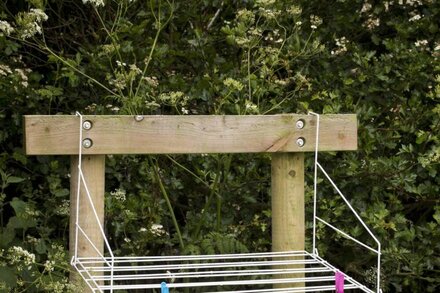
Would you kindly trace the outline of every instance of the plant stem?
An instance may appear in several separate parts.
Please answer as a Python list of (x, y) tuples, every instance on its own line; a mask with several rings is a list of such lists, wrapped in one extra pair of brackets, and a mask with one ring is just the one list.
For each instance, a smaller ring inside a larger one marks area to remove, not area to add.
[[(219, 171), (221, 170), (218, 170), (215, 175), (214, 181), (210, 191), (210, 193), (202, 211), (201, 212), (201, 218), (196, 228), (196, 230), (194, 235), (194, 239), (198, 239), (201, 228), (205, 222), (206, 220), (206, 211), (208, 210), (211, 203), (213, 197), (216, 192), (217, 185), (219, 181), (220, 176), (219, 175)], [(217, 194), (217, 199), (221, 196)]]
[(221, 209), (222, 203), (222, 197), (218, 195), (217, 195), (216, 199), (217, 211), (217, 217), (216, 215), (217, 220), (217, 224), (216, 228), (217, 232), (219, 232), (221, 227), (222, 217)]
[[(152, 2), (150, 2), (151, 9), (153, 13), (153, 15), (156, 21), (157, 29), (155, 37), (147, 59), (145, 62), (145, 66), (140, 79), (137, 87), (135, 93), (134, 97), (136, 97), (137, 96), (140, 89), (142, 83), (142, 79), (144, 78), (147, 71), (149, 67), (150, 61), (152, 60), (152, 56), (156, 48), (159, 36), (162, 30), (168, 23), (171, 19), (173, 15), (173, 11), (171, 8), (171, 12), (169, 17), (162, 26), (162, 23), (161, 25), (160, 10), (160, 4), (159, 7), (159, 14), (157, 19), (155, 15), (153, 7), (152, 6)], [(167, 1), (170, 6), (171, 7), (172, 7), (170, 3)]]
[(182, 236), (173, 208), (167, 192), (164, 186), (158, 170), (158, 166), (157, 161), (153, 162), (151, 158), (148, 159), (153, 167), (156, 178), (159, 184), (160, 189), (165, 200), (171, 216), (179, 241), (181, 248), (184, 249), (184, 244)]
[(48, 46), (44, 45), (43, 48), (53, 56), (64, 64), (71, 68), (72, 69), (76, 72), (82, 75), (88, 79), (101, 87), (110, 93), (115, 96), (119, 96), (119, 95), (101, 83), (94, 78), (90, 76), (73, 66), (68, 62), (51, 50)]

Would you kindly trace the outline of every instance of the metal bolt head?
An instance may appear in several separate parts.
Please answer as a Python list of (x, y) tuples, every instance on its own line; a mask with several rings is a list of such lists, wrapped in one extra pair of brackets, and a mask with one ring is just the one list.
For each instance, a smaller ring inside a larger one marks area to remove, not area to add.
[(92, 122), (88, 120), (87, 120), (83, 122), (83, 129), (88, 130), (90, 130), (92, 127)]
[(92, 147), (93, 143), (91, 139), (87, 138), (85, 138), (84, 140), (83, 138), (82, 145), (84, 148), (88, 148)]
[(299, 147), (303, 147), (305, 144), (305, 139), (302, 137), (301, 137), (297, 139), (296, 142)]
[(304, 120), (298, 120), (296, 123), (296, 127), (297, 129), (301, 129), (304, 128), (305, 125)]
[(135, 118), (136, 121), (139, 122), (143, 120), (144, 118), (144, 116), (142, 115), (136, 115)]

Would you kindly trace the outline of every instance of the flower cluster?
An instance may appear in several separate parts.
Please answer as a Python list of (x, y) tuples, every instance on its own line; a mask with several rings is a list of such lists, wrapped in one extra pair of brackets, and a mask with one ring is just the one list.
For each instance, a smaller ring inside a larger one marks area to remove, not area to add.
[(153, 235), (158, 236), (162, 236), (167, 234), (163, 227), (163, 225), (159, 224), (152, 224), (150, 228), (150, 231)]
[(138, 76), (142, 75), (142, 71), (136, 64), (132, 64), (126, 65), (128, 64), (117, 59), (116, 64), (117, 68), (114, 73), (114, 77), (110, 74), (107, 75), (107, 79), (109, 80), (109, 84), (113, 86), (113, 91), (121, 91), (127, 88), (127, 86), (132, 86), (134, 80), (136, 80)]
[(6, 21), (1, 20), (0, 23), (0, 35), (2, 35), (9, 36), (14, 30), (14, 28)]
[(23, 69), (17, 68), (13, 70), (17, 73), (17, 74), (21, 80), (20, 83), (23, 87), (28, 87), (28, 78), (27, 74), (31, 73), (32, 71), (29, 69)]
[(149, 86), (153, 88), (157, 88), (159, 85), (159, 83), (157, 77), (153, 76), (152, 77), (146, 76), (147, 77), (143, 77), (142, 80), (146, 82)]
[(414, 22), (419, 20), (422, 19), (423, 15), (422, 15), (415, 13), (410, 13), (413, 14), (409, 19), (410, 22)]
[(92, 5), (96, 7), (104, 6), (105, 5), (104, 0), (82, 0), (84, 4), (90, 3)]
[(56, 214), (60, 216), (68, 216), (70, 212), (70, 201), (66, 199), (63, 199), (61, 205), (59, 205), (55, 211), (55, 215)]
[(31, 266), (31, 265), (35, 263), (35, 254), (31, 253), (28, 251), (19, 246), (13, 246), (9, 248), (8, 253), (9, 264), (12, 265), (16, 266), (17, 270), (22, 271), (25, 267), (30, 270)]
[(42, 33), (42, 29), (41, 25), (43, 21), (47, 21), (48, 17), (45, 12), (40, 9), (33, 8), (28, 12), (23, 12), (18, 14), (16, 18), (17, 30), (19, 33), (19, 37), (23, 39), (27, 39)]
[(7, 76), (8, 74), (12, 74), (12, 70), (11, 69), (8, 65), (0, 64), (0, 75)]
[(323, 22), (322, 18), (321, 18), (318, 16), (314, 15), (310, 15), (310, 19), (311, 29), (317, 29), (317, 27), (321, 25)]
[(292, 5), (291, 7), (287, 9), (287, 12), (291, 15), (295, 17), (298, 16), (300, 16), (302, 12), (302, 8), (301, 7), (296, 5)]
[(223, 84), (231, 90), (234, 91), (242, 91), (244, 87), (244, 86), (241, 82), (236, 80), (232, 78), (226, 78), (223, 82)]
[(59, 293), (72, 292), (79, 292), (78, 288), (75, 287), (75, 285), (69, 283), (68, 278), (64, 278), (60, 281), (55, 281), (40, 283), (38, 287), (39, 287), (40, 290), (47, 292)]
[(364, 22), (363, 26), (367, 28), (368, 30), (372, 30), (380, 25), (380, 19), (376, 17), (370, 17)]
[(347, 44), (349, 43), (347, 39), (344, 37), (340, 37), (342, 38), (336, 38), (335, 41), (337, 48), (331, 51), (331, 54), (334, 55), (338, 55), (343, 53), (347, 51)]
[(120, 188), (121, 189), (117, 189), (114, 191), (110, 192), (111, 195), (117, 200), (123, 202), (126, 200), (126, 192), (125, 190)]
[(190, 98), (183, 93), (184, 92), (178, 91), (170, 91), (172, 92), (162, 93), (159, 95), (159, 99), (160, 103), (166, 105), (174, 107), (181, 106), (185, 106), (187, 103), (189, 99)]
[(256, 0), (256, 4), (259, 6), (264, 7), (270, 6), (274, 4), (275, 4), (276, 0)]
[(252, 102), (248, 100), (247, 100), (245, 104), (245, 106), (246, 112), (254, 114), (258, 114), (259, 110), (258, 112), (258, 106)]
[(417, 47), (421, 49), (426, 49), (428, 45), (429, 41), (428, 43), (428, 40), (424, 39), (425, 40), (418, 40), (413, 44)]

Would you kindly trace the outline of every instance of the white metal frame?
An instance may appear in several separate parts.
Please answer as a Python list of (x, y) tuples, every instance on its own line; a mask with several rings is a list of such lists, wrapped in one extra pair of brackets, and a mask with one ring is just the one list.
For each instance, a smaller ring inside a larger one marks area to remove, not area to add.
[[(316, 221), (320, 222), (365, 248), (377, 254), (377, 281), (376, 292), (343, 273), (345, 282), (344, 286), (345, 290), (356, 289), (369, 293), (381, 293), (380, 280), (381, 268), (380, 264), (381, 248), (380, 243), (330, 177), (318, 161), (319, 129), (319, 114), (309, 113), (316, 116), (316, 139), (314, 169), (313, 226), (313, 236), (312, 253), (305, 251), (297, 251), (233, 254), (186, 256), (151, 256), (129, 257), (115, 257), (104, 232), (103, 226), (98, 217), (82, 168), (82, 154), (83, 118), (81, 114), (77, 112), (80, 120), (77, 203), (75, 226), (75, 248), (71, 263), (79, 273), (85, 282), (93, 292), (111, 292), (119, 290), (145, 289), (149, 292), (163, 292), (164, 282), (167, 282), (166, 287), (180, 292), (184, 288), (197, 288), (201, 292), (240, 293), (273, 292), (282, 293), (305, 292), (326, 292), (335, 291), (335, 274), (341, 272), (319, 256), (316, 247)], [(377, 249), (373, 248), (349, 235), (317, 216), (317, 188), (318, 168), (342, 198), (358, 220), (377, 244)], [(89, 204), (93, 211), (96, 222), (103, 237), (108, 256), (104, 256), (81, 227), (79, 222), (80, 216), (79, 208), (81, 187), (83, 187)], [(83, 236), (97, 253), (98, 257), (78, 257), (78, 240), (79, 234)], [(284, 288), (271, 288), (275, 284), (284, 284)], [(225, 291), (214, 291), (222, 287)]]

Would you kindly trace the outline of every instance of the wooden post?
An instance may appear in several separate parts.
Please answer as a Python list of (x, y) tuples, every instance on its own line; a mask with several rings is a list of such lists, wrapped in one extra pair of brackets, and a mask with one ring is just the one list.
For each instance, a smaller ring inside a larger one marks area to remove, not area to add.
[[(277, 153), (272, 155), (272, 229), (272, 249), (274, 252), (281, 251), (300, 251), (305, 249), (305, 219), (304, 196), (304, 153)], [(279, 285), (276, 287), (302, 287), (305, 283), (298, 283), (294, 284), (285, 284)], [(297, 265), (291, 268), (299, 268)], [(299, 277), (297, 273), (294, 277)]]
[[(82, 159), (82, 168), (98, 217), (102, 224), (104, 220), (105, 160), (105, 155), (85, 155)], [(104, 240), (98, 225), (83, 185), (81, 184), (79, 209), (81, 213), (79, 220), (79, 224), (86, 233), (90, 239), (99, 250), (102, 255), (104, 255)], [(75, 230), (78, 182), (78, 156), (71, 156), (71, 173), (70, 196), (70, 229), (69, 234), (70, 238), (69, 242), (70, 258), (75, 254)], [(85, 237), (79, 231), (78, 238), (78, 256), (98, 257), (99, 255)], [(82, 281), (80, 276), (75, 272), (71, 272), (71, 281), (80, 287), (83, 292), (92, 292)]]

